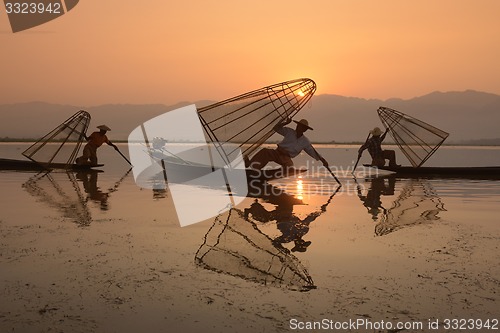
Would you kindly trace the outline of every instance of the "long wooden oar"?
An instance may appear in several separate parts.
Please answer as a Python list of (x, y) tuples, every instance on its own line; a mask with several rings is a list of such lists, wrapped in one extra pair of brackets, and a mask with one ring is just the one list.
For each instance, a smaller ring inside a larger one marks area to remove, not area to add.
[[(339, 180), (332, 171), (329, 167), (330, 166), (325, 166), (325, 168), (329, 171), (332, 176), (340, 186), (342, 186), (341, 182)], [(318, 156), (321, 156), (316, 150), (314, 147), (312, 147), (315, 152)]]
[(114, 147), (114, 148), (128, 163), (128, 164), (132, 166), (131, 162), (128, 160), (118, 148), (115, 144)]
[[(352, 171), (352, 174), (354, 174), (356, 168), (359, 162), (362, 155), (362, 151), (361, 153), (358, 153), (358, 157), (356, 162)], [(365, 145), (366, 143), (370, 137), (371, 132), (369, 132), (367, 137), (365, 141)]]
[(342, 186), (341, 182), (339, 180), (332, 171), (329, 167), (330, 166), (325, 166), (330, 173), (339, 185), (340, 186)]

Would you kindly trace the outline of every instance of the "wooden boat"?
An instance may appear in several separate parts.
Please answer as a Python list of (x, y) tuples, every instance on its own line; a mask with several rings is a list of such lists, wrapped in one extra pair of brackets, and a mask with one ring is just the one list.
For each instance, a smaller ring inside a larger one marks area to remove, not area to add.
[(376, 169), (393, 172), (397, 175), (408, 177), (437, 178), (463, 178), (486, 179), (500, 179), (500, 166), (469, 167), (412, 167), (408, 166), (394, 167), (385, 166), (381, 167), (374, 167), (368, 164), (363, 165), (367, 167), (372, 167)]
[(90, 170), (93, 168), (103, 167), (103, 164), (93, 165), (83, 165), (60, 163), (42, 163), (36, 162), (29, 160), (20, 160), (0, 158), (0, 170), (13, 170), (34, 171), (38, 171), (58, 169), (73, 170), (77, 171), (84, 170)]
[(500, 166), (466, 167), (424, 167), (422, 166), (438, 149), (450, 134), (442, 130), (420, 120), (407, 115), (399, 111), (384, 107), (380, 107), (377, 111), (382, 122), (389, 132), (397, 145), (413, 166), (408, 166), (388, 167), (390, 166), (374, 167), (370, 164), (364, 164), (365, 167), (372, 167), (381, 170), (394, 172), (396, 175), (401, 176), (415, 178), (462, 178), (485, 179), (500, 179)]
[[(58, 169), (71, 170), (90, 170), (96, 167), (102, 167), (104, 164), (92, 165), (78, 165), (74, 163), (79, 149), (84, 139), (83, 133), (85, 133), (91, 118), (88, 112), (81, 110), (76, 113), (44, 136), (25, 150), (22, 154), (27, 160), (18, 160), (14, 159), (0, 158), (0, 170), (11, 170), (38, 171)], [(62, 149), (68, 144), (69, 149)]]
[(286, 169), (280, 168), (265, 169), (259, 170), (249, 168), (243, 169), (223, 169), (200, 164), (193, 164), (179, 163), (172, 159), (166, 158), (162, 160), (158, 160), (158, 164), (161, 165), (161, 168), (154, 164), (142, 171), (144, 172), (136, 177), (146, 179), (152, 176), (156, 178), (164, 178), (166, 182), (179, 184), (189, 182), (208, 175), (219, 170), (231, 173), (232, 179), (240, 172), (245, 173), (248, 184), (257, 186), (261, 183), (277, 179), (289, 177), (304, 173), (308, 169), (300, 169), (290, 168)]

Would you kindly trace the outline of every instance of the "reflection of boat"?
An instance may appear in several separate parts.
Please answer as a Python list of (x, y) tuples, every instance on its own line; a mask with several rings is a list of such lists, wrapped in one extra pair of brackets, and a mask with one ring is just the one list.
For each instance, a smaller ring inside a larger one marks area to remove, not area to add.
[(39, 171), (55, 169), (80, 170), (88, 170), (95, 167), (102, 167), (104, 164), (94, 165), (96, 166), (59, 163), (44, 163), (36, 162), (28, 160), (20, 160), (8, 159), (0, 158), (0, 170), (16, 170)]
[(207, 269), (241, 278), (258, 283), (282, 286), (296, 290), (305, 291), (315, 288), (314, 283), (306, 268), (294, 255), (283, 249), (274, 246), (271, 238), (260, 231), (254, 223), (244, 217), (244, 213), (237, 209), (233, 208), (227, 212), (216, 217), (214, 223), (205, 236), (204, 241), (195, 255), (195, 260), (198, 265)]
[(397, 145), (413, 166), (393, 167), (382, 166), (378, 169), (395, 172), (399, 175), (415, 177), (422, 176), (440, 178), (444, 177), (457, 178), (469, 178), (500, 179), (500, 166), (470, 167), (424, 167), (422, 166), (438, 149), (446, 139), (449, 134), (431, 125), (400, 112), (386, 107), (380, 107), (377, 111), (382, 122), (389, 132)]
[[(87, 206), (85, 198), (81, 191), (74, 173), (72, 172), (42, 172), (30, 178), (27, 182), (23, 184), (23, 188), (30, 194), (35, 197), (40, 201), (56, 209), (66, 218), (68, 218), (83, 226), (89, 225), (93, 219)], [(94, 173), (97, 171), (87, 171)]]
[[(76, 172), (63, 171), (43, 172), (36, 174), (23, 184), (23, 188), (30, 194), (40, 201), (55, 209), (61, 213), (63, 217), (68, 218), (83, 226), (89, 225), (92, 221), (91, 214), (88, 205), (89, 201), (99, 204), (100, 210), (109, 210), (108, 201), (110, 194), (117, 191), (120, 184), (130, 172), (129, 169), (114, 186), (105, 191), (101, 190), (98, 185), (98, 176), (102, 171), (92, 170), (80, 170)], [(80, 182), (83, 188), (83, 192), (80, 186)]]
[[(379, 221), (375, 227), (375, 235), (382, 236), (406, 227), (439, 220), (439, 212), (444, 211), (444, 205), (429, 181), (422, 179), (413, 179), (397, 180), (394, 175), (386, 177), (378, 177), (372, 179), (372, 189), (380, 186), (384, 187), (376, 190), (379, 196), (378, 201), (380, 205), (376, 215), (369, 211), (373, 216), (374, 221)], [(394, 195), (394, 188), (397, 181), (401, 182), (401, 189), (399, 195), (394, 201), (389, 209), (385, 209), (381, 205), (380, 195), (384, 195), (389, 196)], [(384, 184), (384, 180), (388, 180), (389, 188)]]
[(484, 179), (500, 179), (500, 166), (482, 167), (421, 167), (417, 168), (411, 167), (393, 167), (384, 166), (377, 169), (394, 172), (398, 175), (409, 177), (441, 178), (461, 178)]

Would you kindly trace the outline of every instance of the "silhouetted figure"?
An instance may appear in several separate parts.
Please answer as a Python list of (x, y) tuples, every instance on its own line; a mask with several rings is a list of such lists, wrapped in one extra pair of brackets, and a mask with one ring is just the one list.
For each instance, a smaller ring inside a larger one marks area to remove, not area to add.
[(93, 132), (90, 136), (86, 136), (86, 134), (83, 134), (86, 140), (88, 141), (83, 150), (83, 154), (76, 159), (76, 164), (83, 165), (85, 164), (96, 165), (98, 164), (97, 154), (97, 150), (104, 142), (118, 150), (118, 148), (107, 138), (106, 133), (111, 130), (108, 126), (104, 125), (96, 126), (100, 131)]
[(389, 167), (396, 167), (401, 166), (396, 164), (396, 156), (394, 150), (383, 150), (381, 145), (386, 136), (389, 129), (388, 128), (384, 134), (379, 127), (376, 127), (370, 132), (372, 136), (359, 148), (358, 153), (360, 156), (366, 148), (372, 158), (371, 166), (384, 166), (387, 158), (389, 161)]
[(283, 136), (283, 140), (278, 145), (277, 149), (264, 148), (257, 152), (248, 163), (249, 167), (260, 170), (271, 161), (280, 165), (284, 168), (293, 167), (293, 163), (292, 158), (296, 157), (302, 150), (315, 159), (322, 162), (325, 167), (328, 167), (328, 162), (314, 149), (309, 140), (304, 134), (307, 130), (312, 130), (306, 119), (302, 119), (299, 121), (294, 121), (297, 125), (295, 130), (284, 126), (291, 122), (291, 118), (277, 124), (273, 129), (277, 133)]
[[(359, 198), (367, 209), (373, 220), (375, 221), (378, 219), (378, 215), (382, 212), (385, 213), (386, 209), (382, 205), (381, 196), (383, 195), (387, 196), (394, 195), (396, 179), (395, 177), (376, 177), (371, 179), (371, 185), (366, 195), (363, 195), (359, 186), (358, 185), (357, 192)], [(386, 180), (388, 180), (387, 185)]]

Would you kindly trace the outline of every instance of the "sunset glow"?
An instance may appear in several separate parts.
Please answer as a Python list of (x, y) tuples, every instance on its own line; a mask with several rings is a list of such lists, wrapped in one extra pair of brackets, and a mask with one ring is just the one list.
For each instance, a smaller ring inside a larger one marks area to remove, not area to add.
[(403, 2), (392, 0), (382, 2), (362, 1), (353, 2), (320, 0), (303, 7), (297, 0), (290, 3), (255, 1), (252, 5), (226, 0), (209, 3), (203, 1), (139, 3), (109, 0), (107, 1), (83, 1), (66, 15), (38, 27), (14, 34), (10, 30), (5, 10), (0, 11), (0, 42), (3, 49), (0, 70), (2, 74), (0, 103), (40, 101), (84, 106), (115, 103), (173, 104), (180, 101), (221, 100), (274, 83), (302, 77), (312, 78), (317, 84), (317, 94), (334, 94), (365, 98), (410, 98), (436, 91), (459, 91), (470, 89), (500, 94), (500, 44), (493, 42), (498, 39), (500, 2), (492, 0), (478, 2), (434, 1)]

